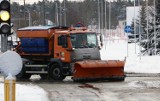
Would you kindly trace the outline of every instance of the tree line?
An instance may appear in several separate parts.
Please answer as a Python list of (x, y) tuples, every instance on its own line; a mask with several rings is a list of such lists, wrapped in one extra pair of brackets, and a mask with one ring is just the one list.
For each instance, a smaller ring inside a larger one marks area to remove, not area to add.
[[(160, 54), (160, 2), (159, 0), (155, 0), (155, 3), (154, 0), (150, 1), (148, 1), (148, 5), (146, 1), (144, 4), (142, 4), (139, 17), (138, 18), (134, 24), (134, 20), (132, 23), (132, 34), (137, 34), (139, 35), (139, 39), (140, 45), (144, 48), (141, 51), (142, 54), (145, 55), (155, 55)], [(134, 26), (136, 26), (136, 30), (134, 30)], [(135, 23), (137, 25), (134, 25)]]
[[(31, 25), (33, 26), (38, 25), (42, 25), (46, 24), (46, 21), (48, 21), (52, 22), (57, 25), (62, 25), (73, 26), (78, 22), (80, 22), (87, 26), (90, 25), (98, 25), (98, 19), (99, 15), (98, 15), (100, 12), (100, 20), (101, 22), (105, 22), (106, 20), (107, 25), (104, 24), (104, 23), (99, 26), (102, 28), (108, 28), (109, 19), (109, 15), (110, 17), (111, 27), (112, 28), (116, 28), (117, 24), (118, 24), (118, 20), (122, 20), (126, 19), (126, 7), (129, 6), (133, 6), (134, 4), (135, 3), (131, 0), (119, 0), (112, 2), (108, 2), (108, 0), (105, 3), (105, 0), (86, 0), (77, 2), (75, 1), (63, 0), (63, 2), (59, 2), (58, 0), (51, 1), (47, 0), (44, 0), (44, 3), (43, 1), (39, 1), (39, 2), (33, 4), (29, 4), (21, 5), (16, 2), (13, 2), (11, 5), (12, 23), (14, 23), (14, 27), (17, 29), (23, 27)], [(145, 2), (142, 0), (141, 0), (141, 2)], [(110, 15), (109, 14), (109, 9), (110, 11)], [(98, 7), (99, 5), (99, 9), (98, 11)], [(138, 0), (135, 1), (138, 2)]]

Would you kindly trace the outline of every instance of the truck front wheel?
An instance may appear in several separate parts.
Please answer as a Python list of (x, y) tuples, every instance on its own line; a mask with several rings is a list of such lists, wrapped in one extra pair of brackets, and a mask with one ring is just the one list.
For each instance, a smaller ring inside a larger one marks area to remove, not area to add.
[(64, 79), (65, 79), (65, 77), (67, 76), (63, 75), (62, 70), (61, 70), (59, 65), (57, 64), (53, 64), (50, 68), (50, 69), (49, 73), (51, 78), (54, 80), (60, 81)]

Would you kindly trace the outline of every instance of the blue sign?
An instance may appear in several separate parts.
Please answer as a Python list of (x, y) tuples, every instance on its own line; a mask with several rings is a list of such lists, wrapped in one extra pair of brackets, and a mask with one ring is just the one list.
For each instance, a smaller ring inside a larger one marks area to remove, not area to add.
[(86, 27), (80, 22), (79, 22), (74, 26), (77, 27)]
[(124, 29), (125, 32), (127, 33), (131, 33), (132, 30), (131, 27), (132, 26), (126, 25)]

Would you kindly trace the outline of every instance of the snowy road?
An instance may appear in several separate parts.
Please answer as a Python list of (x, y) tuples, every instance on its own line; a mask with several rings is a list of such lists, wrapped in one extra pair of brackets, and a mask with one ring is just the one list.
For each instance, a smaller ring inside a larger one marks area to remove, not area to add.
[[(17, 99), (20, 98), (24, 101), (28, 101), (30, 100), (26, 100), (30, 98), (39, 101), (44, 101), (44, 99), (50, 99), (45, 101), (160, 101), (160, 95), (159, 97), (160, 91), (160, 75), (158, 74), (129, 74), (126, 78), (124, 82), (107, 82), (109, 81), (102, 82), (98, 82), (80, 83), (76, 83), (71, 80), (69, 76), (62, 82), (44, 81), (38, 80), (38, 78), (35, 79), (34, 77), (29, 81), (17, 81), (17, 90), (21, 87), (24, 90), (16, 91), (20, 94), (17, 97)], [(4, 77), (0, 76), (0, 86), (2, 86), (3, 82), (2, 78)], [(23, 96), (20, 96), (21, 91), (23, 94)], [(25, 97), (24, 94), (28, 94)], [(42, 98), (37, 98), (38, 96)], [(18, 101), (22, 101), (22, 100), (16, 100)], [(3, 91), (3, 89), (0, 90)], [(27, 91), (27, 90), (29, 90), (31, 91)], [(1, 91), (0, 94), (1, 96)], [(25, 98), (22, 97), (24, 96)]]
[(160, 78), (159, 74), (151, 74), (153, 75), (145, 74), (146, 75), (138, 74), (139, 75), (131, 74), (133, 75), (128, 75), (128, 76), (124, 82), (100, 82), (80, 83), (74, 83), (69, 77), (62, 82), (50, 82), (35, 80), (23, 82), (18, 82), (18, 84), (30, 84), (38, 86), (41, 88), (42, 88), (48, 93), (48, 97), (50, 100), (51, 101), (160, 101), (160, 95), (159, 97), (160, 91)]

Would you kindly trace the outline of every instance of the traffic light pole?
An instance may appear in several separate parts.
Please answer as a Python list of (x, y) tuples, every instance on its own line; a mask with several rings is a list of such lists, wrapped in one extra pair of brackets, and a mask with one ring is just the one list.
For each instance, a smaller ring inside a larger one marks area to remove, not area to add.
[(1, 34), (1, 52), (6, 52), (7, 50), (7, 34)]
[(1, 41), (1, 52), (6, 52), (7, 50), (7, 48), (8, 44), (7, 46), (8, 36), (11, 35), (11, 20), (10, 5), (10, 0), (0, 0), (0, 27)]

